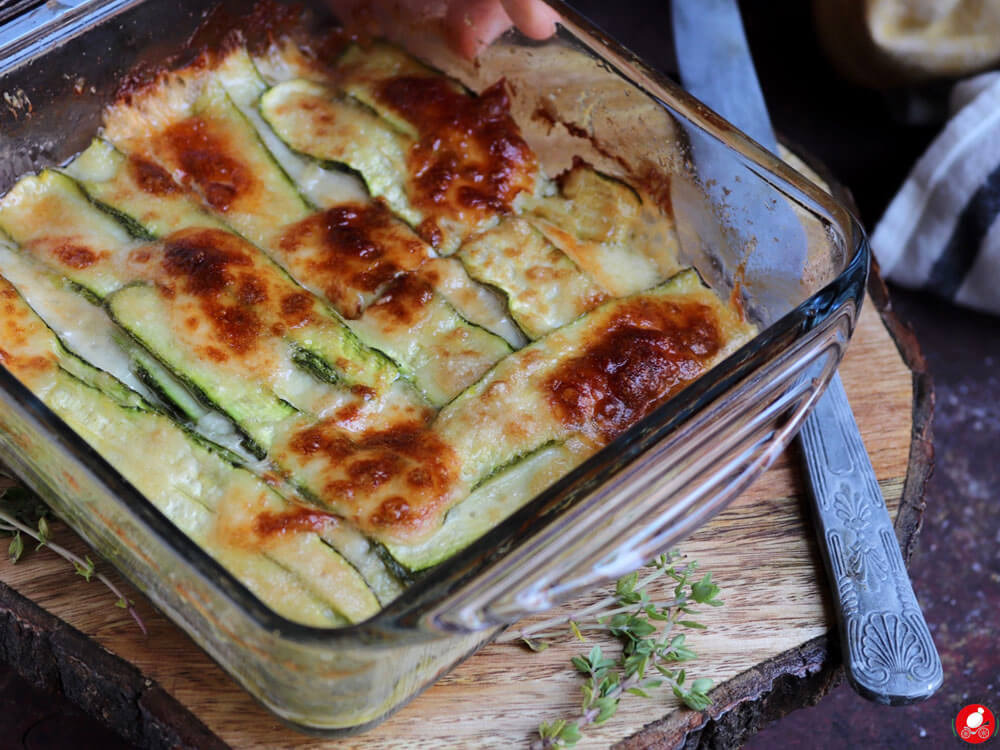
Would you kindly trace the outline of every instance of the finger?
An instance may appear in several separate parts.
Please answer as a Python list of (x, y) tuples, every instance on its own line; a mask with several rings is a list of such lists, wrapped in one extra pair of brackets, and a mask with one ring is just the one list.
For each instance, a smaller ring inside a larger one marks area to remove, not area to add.
[(524, 34), (530, 38), (538, 40), (546, 39), (552, 36), (556, 30), (555, 24), (559, 19), (558, 13), (553, 9), (540, 0), (502, 0), (503, 7), (515, 26)]
[(483, 49), (510, 27), (513, 23), (504, 8), (497, 0), (471, 0), (467, 2), (460, 0), (449, 5), (446, 21), (451, 43), (458, 52), (467, 58), (472, 59)]
[(378, 35), (385, 34), (391, 37), (412, 28), (414, 24), (424, 23), (434, 16), (440, 17), (444, 10), (443, 0), (326, 0), (327, 4), (347, 31)]

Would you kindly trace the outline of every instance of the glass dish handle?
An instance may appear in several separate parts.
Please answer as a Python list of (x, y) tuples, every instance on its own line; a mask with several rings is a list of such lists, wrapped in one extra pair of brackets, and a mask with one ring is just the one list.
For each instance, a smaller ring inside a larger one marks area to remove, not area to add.
[(856, 314), (856, 304), (847, 303), (812, 338), (804, 340), (773, 362), (767, 378), (755, 377), (756, 371), (734, 384), (707, 408), (701, 409), (586, 497), (561, 513), (540, 532), (508, 553), (474, 585), (447, 599), (424, 616), (425, 627), (448, 632), (470, 632), (513, 623), (524, 616), (544, 611), (576, 595), (631, 572), (665, 551), (706, 522), (769, 467), (793, 437), (829, 381), (845, 349)]

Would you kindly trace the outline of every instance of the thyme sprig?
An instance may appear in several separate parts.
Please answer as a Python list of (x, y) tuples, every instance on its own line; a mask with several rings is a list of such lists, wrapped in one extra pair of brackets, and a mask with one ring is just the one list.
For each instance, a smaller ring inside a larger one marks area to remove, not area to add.
[[(686, 671), (674, 665), (692, 660), (697, 655), (687, 646), (685, 634), (676, 632), (679, 628), (704, 629), (705, 625), (687, 618), (698, 613), (693, 605), (721, 606), (719, 590), (710, 573), (697, 577), (697, 563), (678, 564), (682, 557), (676, 550), (657, 557), (646, 567), (652, 570), (640, 579), (638, 570), (619, 579), (614, 592), (571, 617), (552, 618), (501, 636), (500, 641), (519, 641), (535, 651), (547, 648), (550, 639), (566, 633), (556, 627), (568, 624), (571, 632), (582, 641), (586, 631), (609, 632), (623, 647), (618, 659), (607, 657), (599, 645), (594, 645), (589, 652), (572, 657), (571, 663), (584, 677), (580, 713), (573, 718), (541, 723), (537, 738), (531, 745), (532, 750), (575, 746), (587, 726), (602, 724), (613, 716), (626, 693), (650, 698), (649, 690), (666, 686), (687, 706), (701, 711), (712, 703), (707, 694), (713, 685), (711, 679), (701, 678), (688, 681)], [(664, 577), (673, 581), (673, 598), (663, 602), (654, 602), (648, 591), (649, 584)]]
[[(47, 509), (33, 496), (22, 489), (17, 487), (0, 489), (0, 533), (12, 533), (12, 539), (8, 547), (8, 557), (15, 565), (25, 553), (23, 535), (34, 539), (37, 543), (35, 549), (47, 548), (72, 564), (76, 573), (87, 581), (98, 580), (117, 598), (115, 606), (127, 610), (144, 635), (148, 634), (147, 628), (132, 603), (108, 577), (96, 571), (96, 565), (89, 555), (82, 557), (52, 541)], [(26, 521), (26, 516), (35, 518), (36, 527), (32, 528)]]

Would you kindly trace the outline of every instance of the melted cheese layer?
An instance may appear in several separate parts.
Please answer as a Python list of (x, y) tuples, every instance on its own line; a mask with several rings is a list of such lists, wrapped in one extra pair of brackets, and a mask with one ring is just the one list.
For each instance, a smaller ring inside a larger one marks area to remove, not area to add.
[[(282, 43), (255, 59), (243, 48), (169, 75), (109, 109), (102, 137), (63, 170), (25, 177), (0, 202), (0, 224), (23, 257), (87, 293), (131, 337), (120, 359), (147, 362), (191, 403), (187, 417), (203, 428), (224, 414), (259, 458), (255, 465), (290, 501), (263, 485), (259, 476), (202, 454), (187, 434), (114, 378), (96, 376), (58, 346), (36, 351), (17, 342), (52, 340), (44, 325), (10, 308), (0, 360), (40, 393), (53, 393), (52, 408), (89, 415), (78, 429), (141, 482), (125, 442), (160, 441), (177, 457), (177, 482), (161, 492), (149, 484), (150, 499), (257, 591), (282, 612), (298, 607), (306, 620), (330, 624), (364, 618), (398, 590), (398, 584), (368, 552), (376, 541), (411, 571), (436, 564), (480, 535), (696, 378), (753, 334), (752, 328), (679, 264), (670, 221), (634, 190), (578, 161), (552, 183), (512, 118), (503, 81), (476, 95), (387, 44), (352, 48), (328, 71)], [(112, 400), (132, 398), (144, 411), (141, 425), (81, 403), (62, 371)], [(132, 437), (100, 437), (99, 426)]]

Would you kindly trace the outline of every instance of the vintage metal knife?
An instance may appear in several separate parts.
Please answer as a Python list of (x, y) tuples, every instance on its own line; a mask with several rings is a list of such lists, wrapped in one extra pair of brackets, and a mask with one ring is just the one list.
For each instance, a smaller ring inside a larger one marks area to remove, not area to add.
[[(838, 374), (834, 378), (801, 429), (800, 440), (813, 499), (820, 544), (831, 581), (839, 623), (848, 680), (859, 694), (880, 704), (901, 705), (924, 700), (935, 692), (943, 680), (942, 665), (911, 586), (889, 515)], [(777, 144), (747, 44), (736, 0), (672, 0), (672, 25), (679, 72), (687, 90), (773, 153), (777, 153)], [(752, 188), (727, 192), (728, 203), (755, 199)], [(709, 156), (701, 164), (695, 147), (694, 162), (704, 178), (714, 167)], [(775, 217), (784, 224), (796, 220), (789, 206), (782, 216)]]

